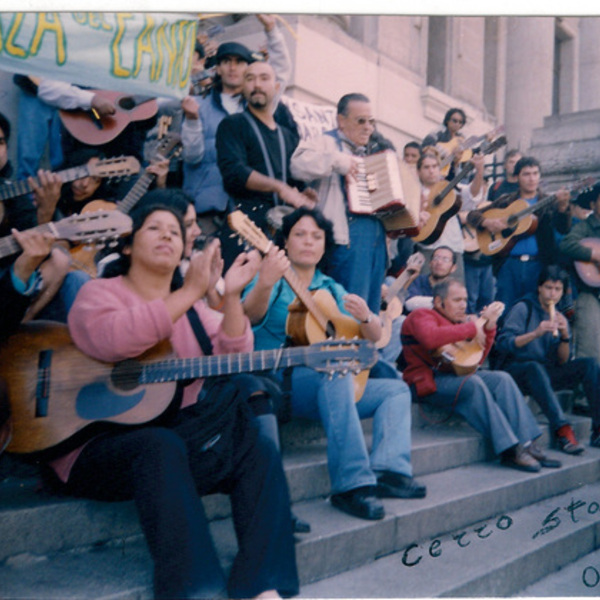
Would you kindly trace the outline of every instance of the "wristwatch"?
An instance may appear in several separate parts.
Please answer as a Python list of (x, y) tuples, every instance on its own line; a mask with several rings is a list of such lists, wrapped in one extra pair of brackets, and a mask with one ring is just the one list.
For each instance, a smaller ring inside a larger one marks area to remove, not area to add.
[(365, 320), (361, 321), (362, 324), (368, 324), (372, 321), (373, 315), (373, 314), (371, 311), (368, 316)]

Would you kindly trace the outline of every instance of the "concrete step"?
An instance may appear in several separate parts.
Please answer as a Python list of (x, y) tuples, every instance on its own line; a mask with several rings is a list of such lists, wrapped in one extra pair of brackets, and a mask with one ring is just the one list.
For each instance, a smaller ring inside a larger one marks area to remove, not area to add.
[[(11, 477), (0, 483), (0, 562), (13, 555), (27, 552), (31, 549), (42, 555), (78, 547), (105, 543), (114, 538), (126, 538), (139, 534), (139, 525), (135, 509), (131, 502), (104, 503), (53, 495), (39, 489), (39, 480), (31, 476), (27, 478)], [(489, 446), (478, 434), (461, 420), (450, 424), (439, 425), (413, 430), (412, 461), (415, 475), (421, 478), (425, 475), (489, 460), (493, 457)], [(325, 453), (325, 441), (321, 439), (296, 448), (284, 450), (284, 464), (293, 504), (326, 497), (330, 492)], [(203, 499), (208, 518), (212, 520), (224, 519), (230, 517), (230, 506), (228, 498), (222, 495), (212, 495)], [(576, 429), (589, 429), (589, 418), (578, 417), (573, 421)], [(541, 442), (542, 446), (547, 446), (547, 430)]]
[[(483, 519), (477, 518), (458, 527), (452, 526), (443, 533), (432, 534), (428, 531), (419, 531), (420, 535), (397, 552), (345, 573), (304, 586), (300, 593), (301, 598), (385, 597), (505, 597), (514, 594), (520, 597), (551, 596), (597, 595), (600, 584), (600, 553), (588, 554), (599, 547), (600, 519), (600, 483), (592, 483), (533, 503), (522, 508), (508, 506)], [(583, 576), (595, 589), (594, 594), (577, 593), (590, 590), (582, 581)], [(563, 567), (571, 576), (568, 580), (555, 571)], [(555, 581), (564, 581), (565, 586), (555, 587)], [(536, 477), (530, 484), (537, 486)], [(539, 582), (528, 587), (534, 580)], [(473, 518), (475, 513), (468, 511)]]
[(523, 597), (537, 597), (541, 596), (548, 597), (597, 597), (600, 592), (600, 550), (596, 550), (584, 556), (546, 576), (534, 583), (517, 592), (514, 596)]
[[(432, 596), (447, 592), (440, 582), (446, 579), (444, 573), (438, 577), (437, 565), (447, 564), (429, 557), (428, 548), (432, 540), (441, 539), (446, 557), (445, 547), (454, 543), (449, 532), (459, 532), (469, 528), (470, 547), (476, 548), (472, 525), (485, 521), (495, 540), (520, 529), (537, 531), (554, 507), (566, 507), (573, 498), (591, 502), (600, 495), (600, 451), (590, 452), (578, 457), (560, 455), (564, 462), (564, 468), (529, 474), (502, 467), (497, 463), (478, 463), (420, 477), (428, 487), (428, 497), (422, 500), (385, 500), (386, 519), (375, 522), (363, 521), (336, 511), (324, 498), (297, 503), (294, 508), (297, 514), (311, 523), (312, 532), (301, 538), (296, 548), (303, 595), (307, 597), (359, 597)], [(3, 599), (53, 597), (142, 598), (150, 594), (150, 562), (141, 535), (115, 534), (114, 523), (112, 534), (104, 543), (95, 542), (74, 550), (43, 554), (31, 543), (19, 554), (14, 554), (0, 566)], [(229, 518), (211, 522), (211, 529), (224, 565), (229, 565), (236, 550), (235, 536)], [(518, 511), (534, 503), (541, 506), (525, 527), (517, 515)], [(391, 573), (360, 578), (361, 572), (387, 563)], [(69, 510), (58, 515), (48, 518), (53, 526), (45, 528), (48, 535), (64, 526), (57, 519), (67, 519)], [(412, 548), (406, 555), (412, 561), (422, 552), (421, 568), (402, 566), (402, 557), (408, 548)], [(470, 595), (471, 580), (459, 579), (455, 586), (458, 595)], [(59, 590), (55, 596), (38, 596), (36, 585)], [(98, 519), (98, 508), (82, 505), (72, 512), (91, 510), (93, 523)], [(490, 584), (478, 583), (474, 595), (489, 595)], [(593, 543), (577, 541), (576, 547), (585, 553), (593, 549)], [(403, 574), (396, 586), (390, 579), (398, 570)], [(481, 540), (478, 555), (482, 553), (488, 546), (487, 540)], [(404, 581), (416, 572), (414, 588)], [(426, 580), (429, 587), (419, 588), (416, 580)], [(506, 532), (500, 528), (511, 519), (512, 525)], [(562, 509), (562, 522), (567, 523), (569, 514)], [(560, 493), (566, 494), (562, 499), (546, 500)], [(507, 557), (512, 553), (512, 541), (505, 549)], [(526, 547), (520, 537), (514, 548)], [(347, 577), (354, 581), (350, 587), (344, 587)], [(520, 588), (532, 582), (533, 578), (519, 583)], [(571, 560), (578, 557), (571, 552), (564, 555)], [(484, 581), (484, 573), (474, 570), (480, 579)], [(547, 573), (539, 572), (535, 579)], [(554, 538), (548, 534), (543, 540)]]

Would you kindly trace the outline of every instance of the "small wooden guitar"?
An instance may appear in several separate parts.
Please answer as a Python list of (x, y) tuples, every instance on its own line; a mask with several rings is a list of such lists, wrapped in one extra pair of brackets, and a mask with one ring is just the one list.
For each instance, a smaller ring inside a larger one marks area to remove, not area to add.
[[(125, 156), (99, 160), (96, 158), (90, 160), (87, 164), (63, 170), (56, 173), (64, 184), (65, 183), (90, 176), (104, 178), (117, 178), (124, 177), (140, 172), (140, 166), (139, 162), (134, 156)], [(0, 201), (4, 201), (8, 199), (20, 196), (32, 192), (33, 189), (28, 180), (18, 180), (20, 181), (11, 182), (0, 185)], [(35, 177), (33, 179), (39, 186), (41, 183), (39, 178)]]
[(50, 449), (68, 440), (71, 448), (108, 427), (119, 425), (137, 425), (150, 422), (164, 413), (172, 405), (177, 381), (302, 365), (327, 373), (357, 371), (376, 362), (378, 352), (367, 340), (329, 341), (305, 347), (219, 355), (193, 358), (174, 358), (169, 342), (163, 342), (136, 359), (112, 364), (95, 360), (82, 353), (72, 342), (66, 325), (47, 321), (35, 321), (25, 325), (0, 348), (0, 375), (6, 382), (12, 415), (13, 435), (7, 450), (17, 453), (32, 453)]
[(403, 301), (400, 297), (420, 272), (425, 262), (425, 258), (422, 253), (416, 252), (408, 258), (406, 266), (404, 270), (387, 289), (383, 303), (384, 307), (379, 314), (382, 324), (382, 334), (376, 345), (377, 349), (385, 348), (389, 343), (391, 339), (392, 327), (393, 321), (401, 315), (403, 310)]
[(104, 90), (90, 90), (95, 94), (113, 103), (116, 110), (113, 115), (99, 116), (94, 109), (88, 110), (58, 110), (61, 120), (67, 130), (74, 138), (88, 145), (100, 145), (108, 143), (118, 136), (131, 122), (145, 120), (154, 116), (158, 110), (158, 105), (155, 99), (151, 97), (135, 95), (126, 95), (121, 92)]
[[(286, 324), (286, 332), (290, 337), (295, 345), (308, 345), (328, 339), (354, 339), (360, 336), (360, 324), (353, 318), (341, 313), (333, 296), (326, 290), (310, 291), (299, 278), (290, 266), (283, 276), (298, 298), (287, 307), (289, 312)], [(241, 211), (234, 211), (228, 215), (228, 223), (231, 229), (251, 245), (263, 254), (267, 253), (273, 244), (248, 216)], [(361, 399), (368, 377), (368, 370), (364, 370), (354, 377), (355, 402)]]
[[(450, 365), (456, 374), (460, 376), (470, 374), (477, 370), (483, 358), (485, 349), (474, 339), (445, 344), (433, 353), (434, 357), (439, 358), (442, 363)], [(488, 308), (500, 314), (504, 311), (504, 304), (497, 301), (491, 304)], [(474, 322), (482, 327), (488, 320), (484, 317), (480, 316)]]
[[(535, 214), (551, 204), (557, 199), (556, 194), (552, 194), (532, 205), (523, 199), (516, 200), (504, 208), (490, 208), (483, 211), (484, 218), (497, 219), (505, 219), (508, 226), (498, 233), (494, 234), (485, 229), (478, 229), (477, 234), (479, 246), (482, 253), (486, 255), (493, 255), (501, 253), (508, 253), (520, 238), (535, 233), (538, 221)], [(590, 177), (580, 181), (571, 188), (572, 197), (570, 202), (573, 202), (577, 195), (592, 187), (597, 180)]]
[[(117, 209), (124, 214), (128, 214), (146, 192), (156, 177), (154, 174), (144, 171), (122, 201), (117, 204), (102, 200), (94, 200), (85, 205), (81, 214), (101, 210), (112, 210)], [(83, 270), (95, 278), (97, 274), (95, 259), (99, 247), (94, 247), (88, 244), (70, 250), (74, 268)], [(178, 151), (181, 145), (181, 138), (176, 134), (169, 134), (160, 140), (156, 148), (153, 161), (168, 158)]]
[[(450, 182), (443, 180), (435, 184), (430, 191), (430, 199), (426, 208), (430, 215), (429, 219), (422, 226), (418, 235), (413, 237), (413, 241), (425, 244), (431, 244), (439, 239), (448, 220), (460, 210), (462, 203), (454, 189), (475, 167), (473, 163), (469, 161)], [(490, 154), (506, 144), (506, 138), (502, 136), (490, 143), (484, 143), (479, 150), (485, 154)]]
[[(29, 230), (35, 230), (42, 233), (49, 232), (57, 239), (69, 240), (74, 243), (83, 244), (90, 244), (98, 240), (104, 244), (109, 243), (121, 236), (131, 232), (132, 225), (131, 218), (124, 214), (111, 211), (97, 211), (84, 214), (71, 216), (56, 222), (51, 222), (41, 225)], [(9, 235), (0, 239), (0, 259), (21, 252), (21, 247), (13, 236)]]
[[(574, 266), (578, 276), (588, 287), (600, 288), (600, 269), (597, 263), (590, 261), (574, 261)], [(600, 238), (582, 238), (578, 243), (590, 249), (600, 249)]]
[(454, 153), (457, 149), (462, 152), (458, 163), (464, 163), (471, 159), (473, 154), (473, 149), (481, 144), (494, 138), (504, 132), (504, 126), (500, 126), (485, 134), (478, 136), (473, 135), (465, 139), (462, 135), (458, 135), (448, 142), (437, 142), (436, 147), (441, 152), (440, 169), (441, 173), (446, 176), (455, 157)]

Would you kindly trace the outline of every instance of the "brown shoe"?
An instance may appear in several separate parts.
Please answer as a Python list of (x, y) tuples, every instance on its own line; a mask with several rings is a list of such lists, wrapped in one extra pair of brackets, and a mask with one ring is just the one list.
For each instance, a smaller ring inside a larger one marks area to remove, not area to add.
[(560, 468), (563, 464), (558, 460), (549, 458), (537, 445), (533, 440), (526, 448), (526, 451), (535, 459), (539, 462), (542, 467), (547, 468)]
[(517, 445), (504, 451), (501, 455), (501, 464), (509, 467), (528, 472), (539, 472), (541, 469), (541, 464), (520, 444)]

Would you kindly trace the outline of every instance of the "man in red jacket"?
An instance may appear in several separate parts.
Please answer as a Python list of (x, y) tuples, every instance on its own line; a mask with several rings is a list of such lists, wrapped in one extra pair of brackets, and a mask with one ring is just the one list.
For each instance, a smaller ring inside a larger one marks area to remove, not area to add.
[(404, 379), (409, 385), (414, 396), (438, 406), (451, 408), (466, 419), (469, 424), (491, 441), (495, 453), (501, 457), (502, 464), (525, 471), (538, 472), (541, 466), (560, 467), (560, 462), (548, 458), (533, 441), (541, 435), (541, 431), (514, 380), (506, 372), (482, 370), (474, 374), (459, 376), (455, 374), (452, 366), (435, 357), (436, 351), (446, 345), (473, 339), (484, 349), (482, 361), (488, 353), (494, 341), (497, 321), (503, 309), (502, 303), (493, 303), (482, 312), (485, 323), (468, 319), (466, 314), (467, 292), (463, 284), (455, 279), (450, 278), (433, 287), (434, 309), (421, 308), (410, 313), (403, 324), (402, 333), (403, 352), (407, 365), (403, 372)]

